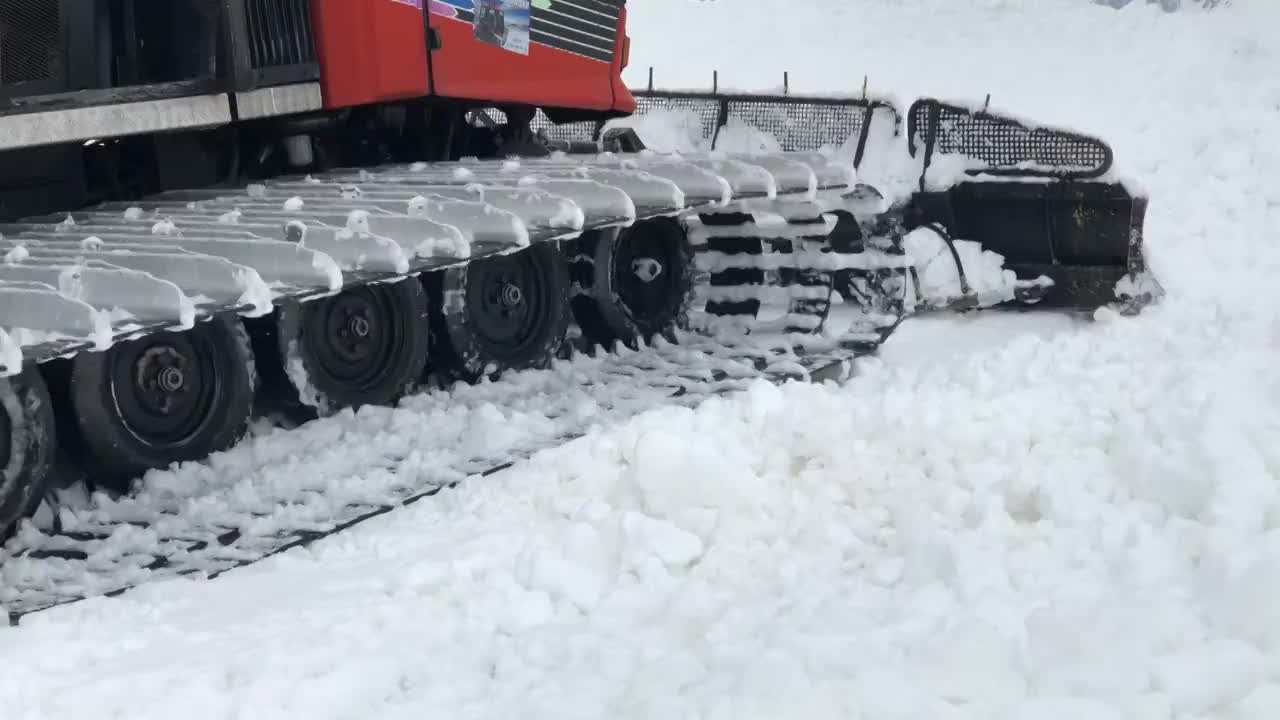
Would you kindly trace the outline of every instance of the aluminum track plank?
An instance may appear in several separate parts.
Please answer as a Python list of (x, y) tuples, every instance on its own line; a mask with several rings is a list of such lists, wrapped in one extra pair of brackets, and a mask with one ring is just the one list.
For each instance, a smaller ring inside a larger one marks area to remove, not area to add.
[[(11, 233), (0, 242), (10, 266), (2, 276), (12, 283), (21, 279), (45, 283), (40, 296), (59, 293), (99, 311), (110, 309), (117, 317), (111, 328), (118, 333), (132, 320), (190, 327), (195, 316), (230, 310), (252, 316), (268, 314), (280, 297), (316, 297), (348, 286), (466, 262), (471, 257), (507, 252), (541, 240), (572, 237), (592, 229), (629, 224), (640, 218), (726, 208), (736, 202), (786, 215), (782, 201), (795, 202), (793, 212), (811, 212), (807, 201), (817, 193), (819, 207), (836, 207), (855, 173), (818, 153), (665, 155), (646, 151), (637, 155), (605, 153), (512, 160), (475, 160), (342, 169), (311, 175), (279, 178), (238, 188), (169, 191), (140, 201), (104, 203), (89, 209), (0, 228)], [(73, 267), (81, 276), (80, 284), (67, 285), (63, 274)], [(75, 333), (102, 327), (64, 321)]]
[(375, 272), (406, 273), (410, 266), (409, 257), (397, 243), (389, 238), (298, 220), (281, 220), (233, 211), (229, 213), (206, 212), (202, 214), (197, 210), (168, 213), (146, 213), (137, 207), (138, 213), (119, 213), (96, 211), (72, 213), (78, 225), (134, 230), (144, 226), (148, 231), (161, 221), (169, 221), (185, 232), (194, 230), (199, 236), (211, 239), (287, 241), (329, 256), (342, 272), (366, 271)]
[[(52, 340), (70, 339), (88, 341), (99, 347), (107, 347), (112, 341), (112, 329), (108, 314), (95, 308), (83, 301), (64, 295), (53, 286), (42, 283), (18, 281), (0, 281), (0, 327), (8, 330), (11, 335), (16, 334), (19, 345), (31, 345)], [(24, 339), (23, 334), (38, 336)]]
[(100, 248), (69, 248), (26, 245), (26, 251), (32, 258), (64, 263), (81, 259), (97, 259), (114, 266), (143, 271), (176, 284), (199, 304), (212, 304), (223, 307), (248, 306), (247, 315), (254, 316), (268, 314), (273, 310), (272, 291), (257, 272), (251, 268), (220, 258), (177, 251), (165, 252), (163, 247), (146, 250), (108, 250)]
[(176, 284), (136, 270), (102, 268), (73, 265), (27, 265), (8, 264), (0, 266), (0, 282), (24, 281), (40, 282), (55, 288), (63, 295), (80, 300), (101, 311), (121, 309), (139, 321), (150, 323), (172, 323), (185, 328), (192, 327), (195, 319), (195, 304)]
[(218, 238), (200, 235), (198, 229), (191, 229), (189, 235), (171, 221), (161, 221), (162, 229), (89, 225), (77, 227), (77, 231), (87, 233), (80, 241), (68, 236), (72, 233), (40, 228), (19, 234), (16, 239), (39, 242), (41, 247), (71, 249), (83, 246), (83, 240), (89, 238), (100, 241), (104, 250), (135, 250), (148, 251), (162, 247), (175, 247), (186, 252), (220, 258), (253, 269), (278, 292), (291, 290), (297, 292), (318, 289), (338, 290), (344, 285), (341, 270), (333, 259), (322, 253), (283, 240)]

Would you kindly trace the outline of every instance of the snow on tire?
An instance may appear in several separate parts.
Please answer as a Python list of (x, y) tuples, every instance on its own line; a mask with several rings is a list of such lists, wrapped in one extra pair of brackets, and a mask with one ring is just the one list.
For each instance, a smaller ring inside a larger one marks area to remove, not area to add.
[(491, 257), (423, 275), (431, 305), (432, 350), (429, 368), (444, 378), (471, 381), (508, 371), (547, 367), (562, 347), (571, 321), (568, 264), (556, 243), (540, 242), (517, 252)]
[(0, 541), (7, 537), (32, 506), (32, 498), (42, 495), (46, 486), (55, 446), (55, 426), (49, 393), (39, 372), (32, 368), (16, 376), (0, 379)]
[(265, 338), (255, 344), (260, 372), (272, 381), (262, 389), (271, 396), (267, 403), (308, 418), (330, 415), (341, 409), (372, 405), (392, 405), (420, 381), (429, 356), (429, 307), (426, 292), (416, 279), (409, 278), (398, 281), (365, 285), (322, 300), (284, 303)]

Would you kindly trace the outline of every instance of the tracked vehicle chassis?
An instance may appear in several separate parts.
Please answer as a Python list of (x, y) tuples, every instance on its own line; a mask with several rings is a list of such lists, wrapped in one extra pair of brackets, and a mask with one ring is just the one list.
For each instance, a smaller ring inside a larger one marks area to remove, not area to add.
[[(1013, 306), (1089, 310), (1106, 304), (1131, 313), (1160, 294), (1144, 265), (1142, 228), (1146, 202), (1109, 176), (1111, 151), (1096, 140), (1028, 127), (985, 113), (927, 100), (912, 106), (905, 136), (896, 110), (881, 102), (817, 103), (843, 117), (823, 152), (794, 137), (775, 152), (736, 153), (716, 146), (734, 115), (805, 104), (785, 98), (703, 96), (641, 92), (644, 109), (714, 105), (701, 152), (655, 153), (596, 124), (560, 127), (581, 137), (548, 145), (590, 151), (536, 157), (325, 167), (222, 187), (170, 190), (22, 220), (1, 226), (0, 305), (0, 447), (7, 462), (0, 525), (18, 530), (1, 557), (0, 601), (19, 614), (173, 575), (212, 575), (320, 537), (526, 455), (537, 447), (463, 460), (409, 483), (341, 499), (317, 516), (300, 495), (215, 501), (219, 488), (172, 497), (148, 492), (145, 472), (235, 449), (254, 415), (300, 424), (368, 406), (395, 405), (431, 388), (502, 379), (523, 370), (591, 367), (588, 381), (644, 400), (606, 405), (617, 420), (662, 403), (693, 403), (756, 379), (837, 378), (913, 313)], [(84, 509), (65, 509), (51, 526), (17, 522), (71, 477), (113, 494)], [(860, 169), (898, 152), (897, 177), (917, 173), (919, 185), (905, 190), (864, 176)], [(937, 169), (960, 157), (966, 169), (938, 178)], [(229, 502), (214, 516), (189, 509)], [(567, 396), (584, 388), (578, 382), (554, 386)], [(993, 155), (983, 133), (1005, 138)], [(265, 521), (286, 507), (290, 522)]]

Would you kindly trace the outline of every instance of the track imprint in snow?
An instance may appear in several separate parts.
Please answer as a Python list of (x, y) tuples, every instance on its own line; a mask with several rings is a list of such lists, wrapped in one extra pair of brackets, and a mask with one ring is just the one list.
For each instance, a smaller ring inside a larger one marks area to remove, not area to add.
[(865, 73), (873, 91), (979, 99), (991, 91), (994, 106), (1101, 135), (1153, 194), (1148, 230), (1154, 269), (1171, 296), (1141, 317), (959, 354), (951, 343), (898, 345), (911, 362), (867, 361), (845, 389), (757, 386), (735, 400), (659, 410), (319, 543), (206, 582), (175, 581), (36, 614), (0, 635), (0, 704), (7, 718), (443, 717), (458, 718), (817, 718), (1001, 720), (1269, 720), (1280, 715), (1280, 460), (1274, 439), (1280, 435), (1280, 315), (1270, 289), (1279, 267), (1280, 187), (1272, 131), (1280, 99), (1276, 2), (1241, 0), (1211, 15), (1166, 16), (1141, 1), (1116, 14), (1083, 0), (862, 0), (835, 8), (829, 0), (794, 0), (782, 15), (761, 4), (648, 0), (631, 13), (635, 80), (656, 63), (658, 85), (706, 85), (717, 67), (724, 86), (773, 84), (789, 68), (793, 90), (855, 91)]
[(198, 462), (146, 474), (140, 491), (116, 499), (99, 494), (58, 509), (59, 529), (27, 525), (6, 545), (0, 568), (0, 605), (15, 615), (183, 574), (215, 575), (314, 540), (479, 473), (484, 473), (662, 404), (692, 404), (712, 395), (742, 388), (750, 379), (764, 376), (782, 379), (825, 367), (853, 354), (799, 357), (742, 345), (720, 345), (700, 336), (686, 335), (679, 346), (662, 342), (640, 354), (626, 349), (600, 357), (579, 356), (550, 370), (515, 373), (498, 381), (409, 396), (398, 408), (368, 407), (356, 413), (347, 411), (294, 430), (267, 427), (229, 451)]
[[(180, 697), (191, 717), (221, 717), (249, 709), (286, 717), (411, 716), (436, 711), (459, 717), (672, 717), (698, 707), (704, 717), (1101, 718), (1261, 717), (1280, 691), (1280, 585), (1273, 580), (1280, 554), (1272, 528), (1280, 526), (1276, 411), (1246, 413), (1259, 399), (1280, 407), (1280, 380), (1263, 375), (1278, 340), (1260, 335), (1228, 365), (1175, 353), (1186, 337), (1164, 323), (1112, 319), (1104, 314), (1097, 326), (1044, 339), (1030, 335), (945, 363), (897, 366), (868, 358), (847, 386), (752, 383), (746, 392), (643, 413), (623, 425), (535, 455), (523, 463), (315, 544), (207, 582), (152, 583), (116, 600), (94, 600), (28, 617), (10, 647), (26, 660), (0, 679), (0, 694), (46, 716), (88, 711), (162, 717)], [(17, 690), (54, 665), (80, 667), (76, 691), (26, 697)], [(1203, 338), (1237, 338), (1242, 326), (1231, 321)], [(1194, 308), (1160, 308), (1157, 312), (1197, 318)], [(83, 674), (88, 667), (112, 668), (102, 680)], [(171, 661), (200, 658), (201, 673)]]

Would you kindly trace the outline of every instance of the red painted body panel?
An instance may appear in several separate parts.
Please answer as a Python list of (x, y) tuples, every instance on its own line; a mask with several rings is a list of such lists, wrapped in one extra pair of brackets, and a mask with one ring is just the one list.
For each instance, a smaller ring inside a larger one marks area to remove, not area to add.
[[(622, 8), (611, 64), (538, 43), (529, 43), (527, 56), (476, 40), (472, 22), (427, 12), (410, 0), (312, 0), (312, 10), (322, 77), (321, 82), (325, 108), (337, 108), (429, 95), (491, 103), (518, 103), (546, 107), (634, 113), (635, 100), (621, 79), (627, 53), (626, 10)], [(428, 60), (426, 25), (428, 18), (441, 43)], [(431, 0), (419, 3), (429, 8)]]
[(612, 71), (612, 80), (614, 100), (613, 109), (628, 114), (634, 113), (637, 107), (636, 100), (622, 79), (622, 73), (629, 61), (630, 39), (626, 32), (627, 22), (627, 11), (625, 6), (621, 8), (619, 27), (615, 50), (615, 59)]
[(384, 0), (312, 0), (312, 12), (322, 76), (321, 82), (325, 108), (337, 108), (388, 100), (423, 96), (429, 93), (426, 33), (424, 10), (411, 4)]
[(534, 43), (530, 43), (528, 56), (483, 43), (474, 38), (472, 23), (432, 14), (431, 20), (441, 39), (441, 48), (433, 52), (432, 67), (435, 92), (440, 96), (496, 102), (524, 103), (543, 106), (601, 110), (610, 110), (613, 105), (613, 68), (609, 64)]

